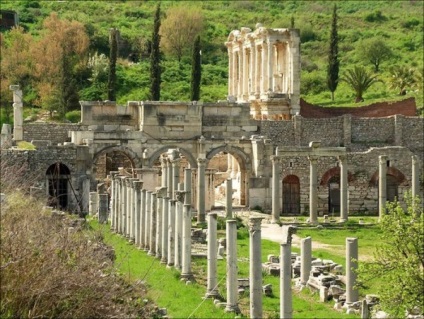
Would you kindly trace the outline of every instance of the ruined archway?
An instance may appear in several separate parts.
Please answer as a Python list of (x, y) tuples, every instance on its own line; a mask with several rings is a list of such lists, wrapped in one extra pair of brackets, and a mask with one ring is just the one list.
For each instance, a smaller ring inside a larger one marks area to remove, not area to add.
[(168, 145), (170, 146), (166, 146), (162, 147), (154, 152), (150, 155), (148, 164), (150, 168), (157, 166), (159, 162), (160, 155), (166, 153), (167, 153), (168, 150), (172, 149), (176, 149), (190, 166), (192, 168), (197, 168), (197, 164), (196, 160), (192, 154), (186, 150), (175, 145)]
[[(218, 197), (226, 193), (226, 183), (227, 178), (232, 178), (233, 198), (233, 205), (248, 206), (248, 181), (250, 174), (250, 158), (240, 148), (227, 145), (213, 149), (209, 152), (206, 157), (208, 161), (207, 172), (211, 180), (210, 184), (213, 189), (209, 189), (209, 193), (214, 197), (211, 204), (213, 206), (215, 202), (215, 193)], [(222, 201), (217, 203), (218, 204), (222, 203)]]
[(300, 182), (299, 178), (295, 175), (287, 175), (283, 180), (283, 214), (296, 215), (300, 215)]
[(65, 209), (68, 207), (68, 197), (70, 181), (69, 181), (71, 173), (69, 168), (64, 164), (60, 162), (56, 162), (48, 167), (46, 171), (47, 186), (48, 200), (48, 205), (54, 207), (54, 208)]
[[(386, 174), (386, 200), (391, 202), (397, 199), (399, 194), (398, 190), (400, 185), (408, 183), (404, 174), (396, 168), (388, 166)], [(375, 186), (378, 190), (379, 178), (379, 171), (376, 171), (373, 175), (370, 180), (370, 186)]]
[(133, 169), (141, 167), (141, 162), (138, 157), (133, 151), (128, 148), (120, 146), (114, 146), (105, 148), (95, 154), (93, 158), (93, 163), (92, 174), (96, 180), (104, 180), (110, 173), (110, 171), (117, 171), (119, 167), (123, 167), (125, 171), (129, 174), (133, 174)]

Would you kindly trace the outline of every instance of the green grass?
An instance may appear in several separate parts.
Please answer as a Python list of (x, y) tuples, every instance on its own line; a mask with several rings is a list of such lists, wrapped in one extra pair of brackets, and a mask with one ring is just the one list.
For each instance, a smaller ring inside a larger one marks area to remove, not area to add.
[[(100, 225), (95, 221), (91, 221), (92, 227), (101, 230), (106, 243), (114, 247), (116, 255), (116, 264), (125, 279), (130, 283), (136, 280), (142, 280), (146, 282), (149, 297), (160, 307), (167, 308), (169, 316), (175, 318), (233, 318), (234, 314), (225, 313), (223, 309), (217, 308), (213, 304), (211, 300), (201, 300), (206, 291), (207, 260), (203, 258), (192, 258), (192, 269), (197, 282), (188, 286), (179, 280), (179, 272), (173, 269), (169, 269), (157, 259), (134, 247), (124, 237), (109, 232), (109, 225)], [(317, 294), (304, 289), (301, 293), (293, 289), (293, 318), (358, 318), (357, 316), (340, 313), (332, 309), (333, 303), (319, 303)], [(263, 296), (263, 304), (264, 318), (279, 318), (280, 301), (279, 296), (279, 277), (263, 275), (263, 284), (272, 284), (273, 290), (273, 296), (269, 297)], [(247, 230), (243, 227), (238, 230), (237, 252), (238, 258), (238, 278), (249, 278), (249, 238)], [(219, 292), (224, 298), (226, 294), (226, 260), (218, 260), (218, 270)], [(262, 258), (264, 262), (269, 254), (280, 255), (280, 244), (263, 239), (262, 244)], [(239, 297), (239, 305), (243, 316), (249, 317), (249, 293)], [(314, 256), (329, 259), (342, 263), (344, 258), (324, 251), (314, 251)], [(218, 237), (223, 237), (223, 231), (218, 231)], [(299, 252), (298, 248), (293, 247), (293, 252)]]

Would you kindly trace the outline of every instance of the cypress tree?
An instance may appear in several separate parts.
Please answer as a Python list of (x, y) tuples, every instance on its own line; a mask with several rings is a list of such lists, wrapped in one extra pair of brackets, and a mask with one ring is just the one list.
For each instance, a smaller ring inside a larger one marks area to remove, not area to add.
[(151, 44), (150, 65), (150, 79), (151, 83), (150, 90), (150, 96), (152, 101), (159, 101), (160, 99), (161, 72), (160, 59), (160, 51), (159, 47), (160, 43), (160, 37), (159, 32), (161, 23), (160, 18), (160, 4), (158, 4), (156, 10), (154, 21), (154, 28), (152, 34)]
[(109, 41), (110, 45), (109, 71), (108, 80), (108, 100), (112, 101), (116, 101), (116, 70), (117, 52), (118, 48), (117, 43), (117, 29), (115, 28), (111, 28), (110, 31)]
[(332, 24), (330, 38), (330, 45), (328, 59), (327, 80), (327, 84), (328, 88), (331, 92), (332, 101), (334, 101), (334, 93), (337, 88), (339, 80), (339, 63), (340, 65), (338, 54), (338, 42), (337, 19), (337, 7), (338, 6), (334, 5), (332, 20)]
[(200, 98), (200, 93), (201, 71), (201, 55), (200, 36), (197, 36), (197, 37), (194, 43), (193, 49), (192, 62), (191, 85), (191, 101), (198, 101)]

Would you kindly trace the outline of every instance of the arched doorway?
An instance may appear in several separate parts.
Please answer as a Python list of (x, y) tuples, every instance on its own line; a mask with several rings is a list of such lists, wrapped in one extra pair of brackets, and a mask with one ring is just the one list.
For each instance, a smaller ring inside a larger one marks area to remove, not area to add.
[(133, 173), (133, 169), (137, 167), (136, 164), (137, 158), (135, 153), (128, 149), (124, 147), (110, 147), (100, 151), (94, 156), (93, 161), (93, 175), (97, 181), (101, 181), (105, 179), (109, 175), (111, 171), (118, 171), (118, 168), (123, 167), (124, 169), (129, 175)]
[(48, 189), (48, 205), (57, 208), (64, 209), (68, 207), (68, 186), (70, 175), (70, 171), (68, 167), (62, 163), (58, 162), (53, 164), (47, 169), (46, 174)]
[(392, 202), (398, 199), (398, 181), (396, 177), (392, 175), (388, 174), (386, 176), (386, 200)]
[(297, 215), (300, 214), (300, 183), (299, 178), (295, 175), (287, 175), (283, 180), (283, 214)]
[(329, 179), (328, 184), (328, 212), (331, 213), (340, 212), (340, 175), (334, 175)]

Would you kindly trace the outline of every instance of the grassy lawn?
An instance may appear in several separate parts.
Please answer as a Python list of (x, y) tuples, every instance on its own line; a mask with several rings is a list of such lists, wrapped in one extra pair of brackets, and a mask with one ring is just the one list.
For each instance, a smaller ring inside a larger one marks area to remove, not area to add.
[[(173, 318), (234, 318), (234, 314), (225, 313), (222, 308), (217, 308), (211, 300), (203, 300), (206, 290), (207, 258), (192, 258), (192, 269), (197, 282), (187, 286), (179, 280), (179, 272), (173, 269), (169, 269), (157, 259), (134, 247), (123, 237), (110, 232), (109, 225), (100, 225), (95, 221), (90, 221), (91, 226), (103, 236), (106, 243), (114, 247), (116, 255), (116, 264), (123, 277), (130, 283), (139, 280), (145, 281), (149, 296), (159, 307), (167, 308), (169, 316)], [(332, 310), (333, 302), (325, 303), (318, 303), (318, 293), (312, 293), (307, 289), (299, 292), (294, 288), (293, 293), (293, 318), (359, 318), (354, 315), (348, 315)], [(263, 284), (272, 284), (273, 295), (269, 297), (263, 296), (263, 304), (264, 318), (279, 318), (279, 277), (270, 276), (263, 273)], [(238, 278), (249, 278), (249, 236), (246, 228), (240, 228), (238, 232)], [(224, 298), (226, 294), (226, 264), (225, 260), (218, 260), (218, 272), (219, 292)], [(262, 258), (264, 262), (269, 254), (279, 255), (280, 245), (272, 241), (262, 240)], [(243, 317), (249, 317), (249, 292), (239, 297), (239, 304)], [(314, 256), (333, 260), (344, 264), (344, 258), (324, 251), (313, 251)], [(226, 236), (219, 230), (218, 237)], [(298, 248), (293, 247), (293, 251), (299, 252)]]

